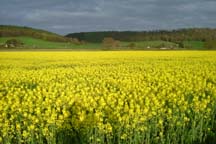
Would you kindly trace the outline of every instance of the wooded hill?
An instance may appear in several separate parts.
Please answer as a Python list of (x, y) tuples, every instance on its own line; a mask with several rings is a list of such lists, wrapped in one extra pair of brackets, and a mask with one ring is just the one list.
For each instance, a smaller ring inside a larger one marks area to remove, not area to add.
[(61, 42), (65, 42), (69, 41), (68, 38), (65, 37), (54, 33), (43, 30), (31, 28), (29, 27), (12, 26), (6, 25), (0, 25), (0, 37), (16, 37), (21, 36), (30, 37), (38, 39), (47, 40), (45, 41)]
[(146, 41), (159, 40), (173, 42), (177, 43), (183, 41), (204, 41), (202, 42), (216, 40), (216, 29), (204, 28), (189, 28), (191, 29), (186, 29), (172, 30), (168, 31), (168, 30), (148, 31), (140, 31), (142, 32), (136, 31), (121, 31), (123, 32), (118, 31), (114, 31), (94, 32), (90, 32), (72, 33), (65, 36), (67, 37), (74, 38), (78, 38), (79, 40), (83, 40), (89, 42), (102, 42), (105, 37), (111, 37), (116, 40), (123, 41), (131, 42), (138, 41)]
[[(94, 32), (90, 32), (72, 33), (65, 36), (60, 35), (50, 32), (43, 30), (27, 27), (0, 25), (0, 48), (35, 48), (50, 48), (48, 49), (57, 48), (69, 48), (90, 49), (88, 48), (97, 49), (146, 49), (153, 48), (158, 49), (162, 48), (175, 49), (197, 49), (202, 50), (207, 49), (216, 50), (216, 29), (204, 28), (198, 28), (184, 29), (165, 31), (166, 30), (150, 31), (114, 31)], [(13, 43), (16, 42), (19, 46)]]

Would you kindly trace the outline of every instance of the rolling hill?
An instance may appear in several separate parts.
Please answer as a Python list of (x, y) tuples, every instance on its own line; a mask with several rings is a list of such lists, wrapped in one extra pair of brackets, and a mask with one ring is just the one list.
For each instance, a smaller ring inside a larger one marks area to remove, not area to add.
[[(23, 45), (19, 47), (13, 47), (11, 48), (34, 49), (75, 49), (110, 50), (156, 50), (165, 48), (172, 49), (187, 49), (194, 50), (216, 49), (216, 29), (202, 28), (184, 29), (168, 31), (145, 31), (141, 32), (125, 31), (120, 32), (118, 31), (94, 32), (90, 32), (72, 33), (65, 36), (60, 35), (50, 32), (43, 30), (27, 27), (0, 25), (0, 49), (9, 49), (4, 45), (8, 40), (15, 39), (20, 41)], [(117, 43), (117, 45), (112, 45), (108, 47), (103, 43), (104, 38), (113, 38)]]
[(13, 26), (5, 25), (0, 25), (0, 37), (29, 37), (33, 38), (40, 39), (47, 41), (60, 42), (68, 42), (69, 40), (69, 39), (63, 36), (50, 32), (44, 30), (36, 29), (28, 27)]
[(9, 40), (14, 40), (14, 39), (19, 41), (24, 44), (21, 46), (12, 47), (13, 48), (32, 49), (64, 49), (79, 48), (81, 47), (79, 43), (78, 44), (73, 41), (73, 39), (69, 38), (47, 31), (44, 30), (27, 27), (16, 26), (4, 25), (0, 25), (0, 48), (3, 49), (7, 49), (12, 48), (10, 47), (5, 47), (5, 43)]

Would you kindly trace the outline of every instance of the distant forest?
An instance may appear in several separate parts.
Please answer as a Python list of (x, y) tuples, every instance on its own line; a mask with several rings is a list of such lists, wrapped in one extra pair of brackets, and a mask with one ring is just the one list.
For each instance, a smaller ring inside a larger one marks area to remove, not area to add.
[(204, 28), (189, 28), (191, 29), (186, 29), (172, 30), (168, 31), (168, 30), (148, 31), (113, 31), (93, 32), (88, 32), (72, 33), (65, 36), (71, 38), (75, 38), (88, 42), (95, 42), (99, 43), (103, 41), (104, 38), (109, 37), (110, 37), (116, 40), (123, 41), (131, 42), (140, 41), (146, 41), (159, 40), (173, 42), (178, 43), (182, 41), (204, 41), (202, 42), (211, 41), (215, 41), (216, 39), (216, 29)]

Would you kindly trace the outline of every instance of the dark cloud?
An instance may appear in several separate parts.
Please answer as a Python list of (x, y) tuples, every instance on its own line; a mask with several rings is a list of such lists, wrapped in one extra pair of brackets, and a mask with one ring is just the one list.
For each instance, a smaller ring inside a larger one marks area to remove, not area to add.
[(216, 21), (215, 17), (216, 11), (215, 7), (216, 1), (214, 0), (142, 0), (1, 0), (0, 11), (0, 24), (22, 25), (45, 29), (58, 33), (63, 34), (72, 32), (89, 31), (114, 30), (143, 30), (166, 29), (171, 29), (191, 27), (216, 27)]

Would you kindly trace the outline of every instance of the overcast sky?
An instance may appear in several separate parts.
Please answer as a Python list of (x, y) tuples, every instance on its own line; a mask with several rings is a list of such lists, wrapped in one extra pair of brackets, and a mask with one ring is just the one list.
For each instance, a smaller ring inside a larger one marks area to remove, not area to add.
[(117, 31), (130, 30), (147, 30), (172, 29), (194, 27), (207, 27), (216, 28), (216, 0), (0, 0), (0, 24), (19, 25), (26, 26), (48, 30), (56, 33), (63, 34), (74, 32), (96, 31), (119, 30)]

